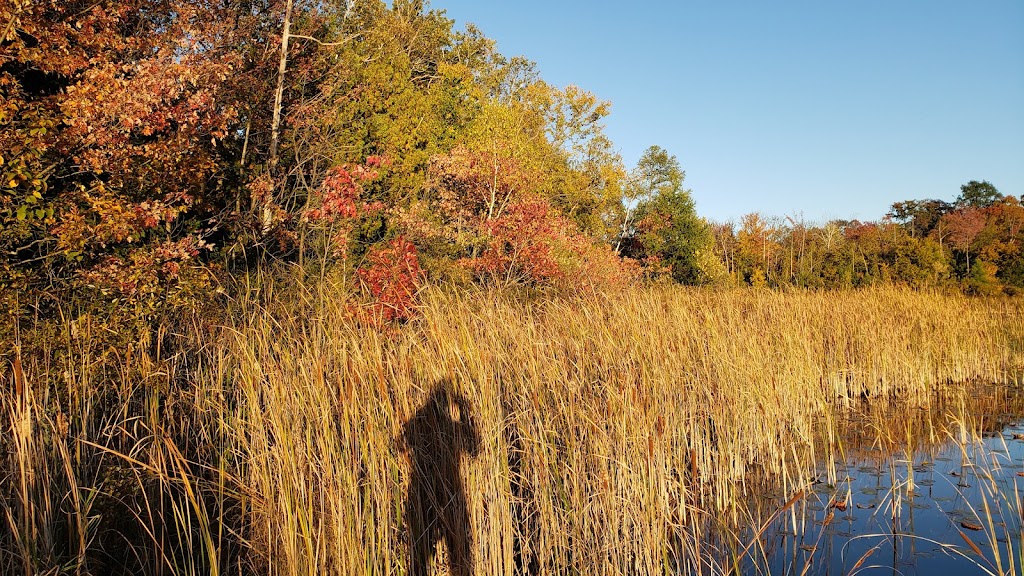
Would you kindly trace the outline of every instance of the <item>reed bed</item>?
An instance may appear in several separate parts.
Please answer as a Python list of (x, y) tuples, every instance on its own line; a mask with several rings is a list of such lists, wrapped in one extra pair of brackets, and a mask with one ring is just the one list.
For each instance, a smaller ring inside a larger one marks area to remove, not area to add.
[[(845, 461), (836, 468), (820, 467), (811, 471), (818, 476), (797, 498), (786, 501), (775, 477), (761, 476), (763, 484), (751, 490), (744, 510), (749, 517), (734, 542), (747, 542), (736, 564), (737, 572), (753, 574), (850, 574), (879, 569), (928, 573), (929, 567), (916, 565), (917, 553), (944, 558), (943, 563), (959, 560), (959, 564), (946, 567), (941, 573), (972, 572), (1003, 575), (1018, 573), (1024, 540), (1019, 492), (1020, 469), (1019, 448), (1007, 449), (1020, 442), (1013, 431), (1024, 413), (1024, 394), (1014, 385), (992, 385), (976, 382), (942, 387), (923, 403), (909, 406), (892, 402), (860, 404), (835, 422)], [(930, 510), (915, 521), (915, 509)], [(838, 473), (838, 478), (828, 478), (830, 472)]]
[[(144, 573), (158, 574), (399, 574), (438, 573), (644, 574), (723, 573), (736, 565), (742, 525), (752, 517), (744, 496), (752, 478), (769, 476), (789, 495), (806, 487), (810, 471), (842, 459), (843, 443), (833, 426), (844, 410), (861, 402), (921, 403), (952, 382), (1013, 380), (1024, 365), (1024, 309), (1015, 299), (981, 299), (887, 288), (850, 292), (720, 291), (658, 287), (579, 297), (429, 289), (421, 294), (421, 315), (409, 324), (382, 331), (358, 323), (341, 287), (292, 279), (254, 283), (232, 301), (223, 326), (179, 330), (180, 353), (161, 358), (151, 341), (98, 356), (75, 349), (88, 334), (80, 319), (51, 358), (21, 359), (6, 368), (12, 385), (0, 392), (0, 419), (8, 432), (1, 441), (0, 573)], [(436, 557), (409, 550), (417, 514), (431, 514), (407, 495), (439, 492), (452, 496), (437, 506), (463, 508), (469, 526), (449, 526)], [(440, 391), (452, 401), (432, 406)]]

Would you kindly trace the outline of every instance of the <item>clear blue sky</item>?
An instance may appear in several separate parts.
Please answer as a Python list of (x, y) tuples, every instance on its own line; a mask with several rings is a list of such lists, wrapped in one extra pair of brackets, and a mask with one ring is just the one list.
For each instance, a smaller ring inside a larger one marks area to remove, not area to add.
[(602, 0), (432, 0), (429, 7), (446, 11), (458, 23), (475, 22), (505, 55), (523, 55), (536, 62), (544, 80), (557, 85), (576, 84), (613, 103), (606, 129), (630, 167), (649, 144), (661, 145), (679, 158), (701, 215), (717, 220), (734, 219), (752, 210), (779, 216), (801, 213), (809, 220), (836, 218), (879, 219), (894, 201), (918, 198), (953, 199), (967, 180), (990, 180), (1003, 194), (1024, 194), (1024, 0), (683, 0), (676, 2), (614, 2)]

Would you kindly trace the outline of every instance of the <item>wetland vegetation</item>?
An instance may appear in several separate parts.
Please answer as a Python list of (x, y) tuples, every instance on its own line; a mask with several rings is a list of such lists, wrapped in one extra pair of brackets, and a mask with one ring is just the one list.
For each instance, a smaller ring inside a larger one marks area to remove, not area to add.
[(500, 54), (493, 41), (417, 1), (8, 0), (0, 5), (0, 573), (25, 575), (622, 574), (817, 573), (951, 569), (1003, 575), (1024, 567), (1019, 490), (1024, 356), (1024, 205), (985, 180), (934, 192), (947, 198), (897, 202), (879, 221), (779, 219), (752, 213), (736, 224), (700, 218), (678, 158), (653, 145), (628, 169), (603, 129), (610, 105), (578, 86), (552, 87), (527, 59)]
[[(468, 523), (444, 538), (435, 562), (445, 567), (452, 541), (469, 541), (473, 551), (459, 558), (479, 573), (719, 574), (730, 570), (803, 573), (804, 563), (855, 562), (874, 546), (867, 565), (885, 564), (895, 548), (902, 571), (906, 548), (950, 548), (996, 574), (1021, 565), (1016, 478), (984, 471), (1022, 471), (1019, 452), (978, 451), (980, 439), (1015, 424), (1022, 403), (1014, 386), (975, 388), (968, 382), (1014, 382), (1024, 353), (1024, 312), (1016, 301), (884, 288), (840, 293), (648, 288), (576, 298), (432, 289), (423, 294), (419, 317), (386, 333), (359, 321), (319, 279), (309, 284), (294, 275), (252, 283), (221, 328), (182, 323), (173, 337), (192, 341), (166, 357), (155, 356), (153, 342), (140, 341), (101, 357), (85, 353), (95, 327), (80, 319), (65, 327), (63, 349), (49, 356), (76, 359), (74, 365), (16, 364), (15, 387), (2, 393), (8, 441), (5, 570), (32, 572), (46, 565), (99, 573), (123, 565), (138, 571), (189, 573), (407, 573), (409, 491), (455, 496), (453, 478), (459, 486)], [(935, 532), (910, 535), (905, 527), (922, 501), (952, 514)], [(978, 493), (947, 504), (924, 496), (958, 479), (945, 469), (954, 467)], [(951, 441), (966, 451), (947, 467), (939, 446)], [(879, 524), (852, 527), (847, 515), (873, 517)], [(957, 535), (957, 522), (980, 524), (981, 532), (961, 528), (972, 544)], [(462, 400), (438, 403), (438, 392)]]

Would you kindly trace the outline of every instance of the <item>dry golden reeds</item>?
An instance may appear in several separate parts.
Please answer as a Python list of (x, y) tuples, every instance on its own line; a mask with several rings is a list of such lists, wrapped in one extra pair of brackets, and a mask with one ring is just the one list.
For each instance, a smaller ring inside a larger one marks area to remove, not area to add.
[[(115, 412), (91, 393), (107, 375), (84, 363), (66, 384), (81, 413), (62, 437), (44, 391), (29, 389), (31, 413), (11, 391), (2, 392), (2, 422), (15, 434), (3, 443), (7, 535), (0, 531), (0, 571), (43, 572), (49, 562), (24, 542), (43, 542), (35, 527), (56, 524), (57, 511), (74, 520), (63, 530), (75, 536), (71, 549), (49, 544), (53, 557), (73, 558), (85, 574), (99, 552), (90, 543), (89, 521), (97, 514), (89, 495), (115, 491), (113, 481), (81, 472), (118, 462), (131, 486), (138, 565), (152, 573), (395, 574), (426, 572), (428, 562), (478, 574), (545, 573), (632, 574), (717, 573), (731, 568), (747, 543), (723, 541), (721, 526), (738, 526), (755, 517), (744, 500), (746, 482), (770, 475), (788, 498), (807, 485), (809, 471), (843, 456), (833, 423), (842, 411), (865, 399), (921, 403), (948, 383), (970, 380), (1007, 381), (1024, 365), (1024, 310), (1015, 299), (985, 300), (888, 288), (851, 292), (825, 292), (644, 288), (578, 298), (429, 289), (422, 294), (421, 317), (384, 333), (355, 322), (345, 296), (324, 283), (264, 282), (232, 303), (227, 325), (211, 333), (196, 330), (187, 361), (150, 359), (152, 367), (127, 369), (119, 386), (125, 405)], [(461, 564), (448, 550), (426, 560), (410, 553), (409, 487), (420, 473), (459, 479), (445, 505), (465, 506), (470, 525), (448, 527), (471, 541), (471, 559)], [(475, 455), (459, 450), (447, 424), (436, 426), (434, 443), (410, 444), (406, 426), (438, 389), (466, 398), (466, 408), (452, 409), (451, 420), (471, 419), (480, 444)], [(20, 378), (53, 386), (58, 380), (41, 364)], [(423, 445), (444, 453), (437, 466), (424, 465)], [(168, 391), (138, 390), (162, 381)]]

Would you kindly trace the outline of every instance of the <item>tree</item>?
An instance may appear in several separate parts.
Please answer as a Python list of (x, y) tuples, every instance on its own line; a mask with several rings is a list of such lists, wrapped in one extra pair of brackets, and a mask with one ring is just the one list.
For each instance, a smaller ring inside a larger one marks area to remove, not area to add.
[(610, 104), (600, 100), (591, 93), (571, 85), (563, 89), (550, 89), (550, 101), (545, 110), (548, 138), (557, 151), (551, 179), (555, 187), (549, 194), (553, 204), (578, 223), (582, 230), (594, 235), (614, 237), (613, 231), (609, 235), (607, 216), (621, 205), (625, 175), (621, 160), (611, 141), (604, 133), (604, 126), (599, 122), (610, 113)]
[(953, 210), (955, 206), (942, 200), (927, 199), (925, 200), (911, 200), (894, 203), (887, 216), (907, 227), (911, 236), (928, 236), (943, 216)]
[(710, 227), (704, 220), (697, 216), (691, 192), (683, 187), (685, 175), (676, 157), (657, 146), (651, 146), (642, 156), (634, 172), (629, 198), (639, 199), (636, 209), (634, 229), (628, 229), (628, 222), (624, 222), (624, 233), (633, 237), (628, 255), (666, 266), (673, 280), (688, 284), (699, 284), (708, 280), (701, 271), (701, 252), (713, 250), (713, 240)]
[(977, 259), (994, 264), (997, 268), (998, 278), (1003, 285), (1017, 287), (1024, 286), (1024, 254), (1022, 254), (1022, 241), (1024, 241), (1024, 208), (1014, 196), (1006, 196), (984, 210), (986, 223), (984, 228), (976, 237), (973, 245), (976, 249)]
[(637, 207), (648, 201), (662, 190), (671, 191), (681, 189), (685, 174), (680, 167), (677, 159), (659, 146), (653, 144), (643, 153), (636, 166), (629, 175), (623, 194), (624, 209), (619, 237), (616, 243), (616, 251), (620, 250), (623, 242), (635, 234), (633, 227)]
[(742, 216), (740, 228), (737, 235), (737, 253), (743, 275), (749, 280), (759, 271), (766, 279), (772, 270), (773, 259), (779, 247), (777, 242), (778, 230), (757, 212)]
[(994, 295), (1002, 292), (1002, 287), (996, 275), (997, 271), (997, 266), (991, 263), (986, 262), (977, 258), (971, 266), (965, 282), (966, 286), (966, 291), (971, 294), (982, 295)]
[(5, 188), (0, 193), (0, 246), (8, 257), (0, 284), (24, 292), (36, 287), (91, 287), (114, 297), (167, 299), (165, 291), (196, 270), (194, 261), (242, 182), (234, 164), (241, 147), (238, 102), (241, 89), (259, 83), (265, 69), (248, 58), (247, 48), (260, 43), (267, 13), (212, 1), (177, 3), (155, 0), (46, 1), (21, 3), (13, 12), (1, 11), (4, 57), (0, 62), (0, 176)]
[(975, 239), (984, 228), (986, 221), (984, 210), (976, 207), (970, 206), (953, 211), (942, 218), (944, 228), (948, 231), (948, 236), (951, 244), (957, 249), (965, 253), (965, 269), (969, 271), (971, 267), (970, 248)]
[(1004, 197), (992, 184), (987, 181), (978, 182), (973, 180), (961, 186), (961, 193), (956, 202), (957, 207), (986, 208), (994, 204)]
[(736, 262), (737, 246), (737, 241), (735, 233), (735, 226), (733, 222), (729, 222), (712, 224), (711, 229), (715, 247), (718, 256), (722, 262), (731, 281), (736, 281), (737, 264)]

